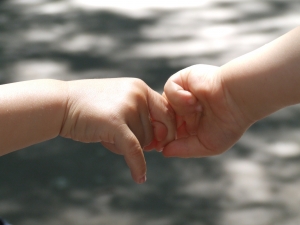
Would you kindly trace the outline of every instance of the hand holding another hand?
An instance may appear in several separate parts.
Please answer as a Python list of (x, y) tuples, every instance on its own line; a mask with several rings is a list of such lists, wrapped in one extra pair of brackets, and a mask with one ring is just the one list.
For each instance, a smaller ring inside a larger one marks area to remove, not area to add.
[(147, 86), (142, 80), (134, 78), (117, 78), (115, 79), (103, 79), (71, 81), (68, 83), (69, 97), (65, 118), (60, 135), (72, 139), (83, 142), (100, 142), (107, 148), (115, 153), (123, 155), (131, 171), (133, 179), (138, 183), (143, 183), (146, 179), (146, 165), (142, 149), (146, 147), (160, 149), (175, 138), (175, 117), (165, 98)]
[(184, 69), (171, 76), (165, 85), (164, 91), (164, 95), (175, 111), (177, 118), (177, 139), (168, 144), (163, 151), (164, 156), (171, 157), (202, 157), (216, 155), (222, 153), (230, 148), (242, 135), (252, 123), (243, 114), (239, 107), (235, 102), (230, 93), (223, 82), (220, 69), (217, 67), (206, 65), (196, 65)]

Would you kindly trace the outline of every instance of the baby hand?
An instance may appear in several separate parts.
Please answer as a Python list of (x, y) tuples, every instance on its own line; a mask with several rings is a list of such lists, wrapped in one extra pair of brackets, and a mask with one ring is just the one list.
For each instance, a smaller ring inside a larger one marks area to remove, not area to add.
[(217, 67), (206, 65), (195, 65), (182, 70), (170, 77), (165, 86), (164, 91), (165, 96), (173, 108), (177, 116), (177, 140), (173, 141), (164, 148), (163, 155), (170, 157), (202, 157), (220, 154), (230, 148), (241, 136), (251, 124), (244, 116), (230, 96), (230, 94), (222, 82), (222, 75), (220, 69)]
[(176, 127), (175, 122), (175, 117), (171, 108), (168, 104), (165, 98), (150, 88), (141, 80), (134, 78), (117, 78), (113, 79), (83, 80), (69, 82), (69, 97), (67, 109), (63, 125), (61, 131), (61, 136), (84, 142), (100, 142), (107, 148), (115, 153), (123, 155), (131, 171), (133, 179), (138, 183), (143, 183), (146, 179), (146, 165), (142, 149), (146, 146), (155, 147), (159, 149), (163, 147), (174, 139)]

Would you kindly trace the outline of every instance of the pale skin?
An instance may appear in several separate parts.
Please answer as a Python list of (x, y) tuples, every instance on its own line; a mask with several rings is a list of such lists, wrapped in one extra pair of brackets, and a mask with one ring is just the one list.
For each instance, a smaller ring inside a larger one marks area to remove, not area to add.
[(175, 117), (173, 111), (165, 99), (159, 94), (151, 89), (140, 79), (132, 78), (117, 78), (113, 79), (100, 79), (71, 81), (45, 80), (36, 80), (0, 85), (0, 147), (0, 156), (19, 149), (60, 136), (83, 142), (100, 142), (114, 153), (123, 155), (130, 169), (133, 179), (138, 183), (146, 182), (146, 164), (143, 153), (143, 148), (148, 149), (152, 148), (161, 149), (175, 138)]
[(166, 146), (163, 151), (163, 154), (168, 157), (202, 157), (216, 155), (224, 152), (234, 145), (248, 128), (257, 121), (284, 107), (300, 103), (300, 27), (297, 27), (283, 36), (256, 50), (233, 60), (220, 67), (205, 65), (197, 65), (186, 68), (178, 72), (169, 78), (165, 85), (164, 94), (176, 113), (177, 117), (177, 139)]
[[(143, 154), (141, 149), (163, 148), (163, 154), (168, 157), (201, 157), (219, 154), (230, 148), (253, 123), (284, 107), (295, 104), (300, 103), (300, 46), (298, 42), (300, 35), (300, 28), (296, 28), (287, 34), (260, 48), (236, 59), (220, 67), (204, 65), (196, 65), (182, 70), (170, 77), (165, 86), (164, 98), (152, 90), (142, 80), (130, 78), (72, 81), (68, 82), (53, 80), (39, 80), (15, 83), (0, 86), (0, 156), (33, 144), (48, 140), (59, 135), (83, 142), (100, 142), (106, 147), (115, 153), (124, 155), (134, 180), (138, 183), (143, 183), (146, 179), (146, 165)], [(168, 104), (167, 99), (176, 113), (177, 129), (173, 112)]]

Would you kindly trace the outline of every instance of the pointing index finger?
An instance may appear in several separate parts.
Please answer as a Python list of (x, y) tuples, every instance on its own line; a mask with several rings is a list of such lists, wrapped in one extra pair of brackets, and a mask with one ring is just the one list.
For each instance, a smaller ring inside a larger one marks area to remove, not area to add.
[(121, 149), (124, 155), (125, 160), (127, 164), (130, 169), (132, 177), (135, 182), (140, 184), (145, 182), (146, 180), (146, 164), (142, 149), (138, 140), (126, 124), (122, 124), (117, 130), (117, 132), (114, 137), (114, 142), (117, 149)]

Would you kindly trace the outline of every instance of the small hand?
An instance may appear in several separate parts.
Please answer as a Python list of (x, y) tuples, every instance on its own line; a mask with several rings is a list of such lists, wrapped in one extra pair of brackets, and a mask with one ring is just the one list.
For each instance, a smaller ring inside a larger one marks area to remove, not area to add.
[(228, 91), (222, 82), (221, 72), (218, 67), (203, 65), (196, 65), (182, 70), (170, 77), (165, 86), (164, 95), (172, 106), (177, 116), (177, 139), (166, 146), (163, 151), (163, 154), (168, 157), (202, 157), (220, 154), (230, 148), (241, 136), (252, 123), (244, 117), (239, 108), (232, 99)]
[[(167, 144), (175, 138), (175, 122), (173, 112), (166, 99), (148, 87), (143, 81), (133, 78), (117, 78), (115, 79), (83, 80), (69, 82), (69, 99), (64, 124), (61, 131), (61, 136), (71, 138), (83, 142), (101, 142), (105, 147), (118, 154), (124, 155), (126, 161), (131, 171), (133, 179), (138, 183), (143, 183), (146, 179), (146, 165), (142, 149), (146, 146), (150, 144), (154, 147), (161, 148)], [(159, 140), (153, 141), (155, 138)]]

